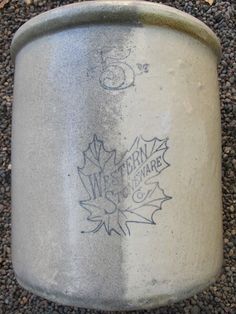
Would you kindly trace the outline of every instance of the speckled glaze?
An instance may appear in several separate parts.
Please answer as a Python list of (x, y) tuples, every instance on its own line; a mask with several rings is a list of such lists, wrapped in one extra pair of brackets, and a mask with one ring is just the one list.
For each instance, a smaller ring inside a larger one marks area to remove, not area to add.
[(95, 1), (61, 7), (35, 17), (20, 28), (13, 39), (12, 54), (15, 64), (14, 100), (12, 146), (12, 256), (15, 273), (20, 284), (27, 289), (50, 300), (69, 305), (108, 310), (130, 310), (156, 307), (188, 297), (209, 285), (220, 272), (222, 261), (221, 166), (220, 114), (217, 75), (217, 62), (220, 56), (220, 46), (216, 37), (208, 27), (193, 17), (166, 6), (138, 1)]

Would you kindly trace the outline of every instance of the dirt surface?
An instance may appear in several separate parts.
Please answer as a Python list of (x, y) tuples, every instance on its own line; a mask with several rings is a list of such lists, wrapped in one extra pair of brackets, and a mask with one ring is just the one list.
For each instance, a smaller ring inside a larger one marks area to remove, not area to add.
[[(228, 1), (216, 0), (211, 7), (206, 1), (171, 0), (162, 2), (195, 16), (207, 24), (220, 38), (223, 50), (223, 56), (219, 68), (219, 76), (222, 118), (222, 143), (223, 147), (222, 154), (223, 200), (224, 210), (223, 215), (224, 237), (224, 264), (221, 276), (216, 283), (204, 291), (187, 300), (174, 305), (147, 312), (164, 313), (236, 313), (236, 286), (235, 282), (236, 258), (235, 250), (236, 238), (236, 225), (235, 221), (236, 201), (236, 93), (236, 6), (235, 0)], [(96, 311), (58, 305), (29, 293), (17, 284), (12, 270), (10, 241), (11, 229), (10, 182), (11, 173), (10, 148), (12, 101), (14, 68), (10, 58), (9, 49), (13, 34), (22, 24), (35, 15), (58, 6), (73, 2), (74, 1), (28, 1), (27, 5), (23, 0), (14, 0), (10, 1), (0, 1), (0, 28), (1, 32), (0, 45), (0, 141), (1, 148), (0, 155), (0, 235), (1, 239), (0, 248), (0, 313), (36, 313), (97, 313), (101, 311)]]

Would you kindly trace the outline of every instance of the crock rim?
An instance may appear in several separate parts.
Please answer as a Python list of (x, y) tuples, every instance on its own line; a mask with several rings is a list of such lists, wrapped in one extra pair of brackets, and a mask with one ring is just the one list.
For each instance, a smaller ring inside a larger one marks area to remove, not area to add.
[(82, 25), (111, 24), (126, 24), (141, 27), (145, 25), (162, 26), (182, 32), (186, 33), (199, 40), (211, 48), (219, 61), (221, 54), (221, 47), (219, 39), (211, 29), (205, 24), (196, 18), (186, 13), (172, 7), (162, 4), (144, 1), (112, 1), (106, 0), (104, 1), (88, 1), (75, 3), (62, 6), (42, 13), (37, 16), (32, 18), (21, 26), (14, 35), (11, 46), (11, 53), (13, 61), (21, 48), (38, 37), (51, 33)]

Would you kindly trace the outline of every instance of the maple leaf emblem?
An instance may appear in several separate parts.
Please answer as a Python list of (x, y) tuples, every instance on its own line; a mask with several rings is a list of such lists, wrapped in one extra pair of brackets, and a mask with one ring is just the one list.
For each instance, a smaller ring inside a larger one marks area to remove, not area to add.
[(81, 181), (87, 193), (88, 197), (78, 203), (88, 212), (87, 220), (96, 224), (94, 229), (82, 232), (87, 233), (94, 233), (104, 228), (108, 235), (115, 233), (119, 235), (130, 235), (130, 223), (155, 224), (154, 217), (155, 212), (162, 209), (162, 204), (172, 198), (165, 194), (164, 190), (160, 187), (158, 177), (160, 173), (170, 165), (165, 159), (165, 154), (168, 149), (167, 143), (168, 139), (161, 140), (155, 137), (151, 140), (144, 140), (141, 136), (136, 138), (132, 146), (124, 155), (121, 159), (117, 161), (116, 150), (106, 150), (103, 141), (99, 140), (96, 134), (84, 153), (84, 163), (82, 167), (78, 167), (78, 173)]

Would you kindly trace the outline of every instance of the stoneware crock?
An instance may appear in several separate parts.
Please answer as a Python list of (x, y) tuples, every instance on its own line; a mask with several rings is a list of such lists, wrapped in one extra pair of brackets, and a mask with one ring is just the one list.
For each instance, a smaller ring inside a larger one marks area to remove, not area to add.
[(69, 305), (107, 310), (127, 310), (157, 307), (188, 297), (203, 289), (215, 280), (220, 271), (222, 262), (221, 145), (220, 113), (217, 74), (217, 63), (221, 54), (218, 39), (206, 25), (187, 14), (164, 5), (137, 1), (93, 1), (60, 7), (35, 17), (22, 26), (15, 35), (11, 49), (15, 65), (14, 101), (12, 140), (12, 255), (15, 274), (20, 284), (27, 289), (50, 300)]

